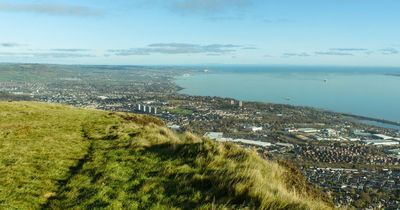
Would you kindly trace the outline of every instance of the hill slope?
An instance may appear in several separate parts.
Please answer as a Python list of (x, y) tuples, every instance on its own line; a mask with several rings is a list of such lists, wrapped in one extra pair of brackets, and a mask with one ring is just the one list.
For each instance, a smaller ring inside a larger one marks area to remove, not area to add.
[(183, 134), (176, 134), (165, 128), (162, 121), (152, 117), (122, 113), (111, 113), (95, 110), (78, 109), (65, 106), (28, 102), (0, 102), (0, 209), (94, 209), (98, 208), (117, 209), (330, 209), (331, 207), (319, 198), (311, 196), (307, 187), (298, 187), (305, 185), (304, 178), (290, 171), (277, 163), (263, 160), (254, 152), (245, 150), (233, 144), (220, 144), (200, 138), (189, 133)]

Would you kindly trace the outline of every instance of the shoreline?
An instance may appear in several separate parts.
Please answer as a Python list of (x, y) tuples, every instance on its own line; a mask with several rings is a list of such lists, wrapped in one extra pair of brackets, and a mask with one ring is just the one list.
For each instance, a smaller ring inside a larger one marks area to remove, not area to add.
[[(255, 101), (243, 101), (245, 103), (256, 103), (269, 104), (286, 106), (290, 106), (296, 108), (305, 108), (312, 109), (316, 111), (322, 112), (339, 115), (346, 117), (350, 117), (358, 121), (356, 122), (358, 123), (371, 126), (371, 124), (370, 124), (365, 121), (375, 122), (388, 125), (394, 126), (398, 126), (398, 128), (388, 127), (376, 125), (373, 125), (374, 126), (386, 129), (396, 130), (400, 131), (400, 122), (398, 122), (382, 119), (364, 116), (348, 113), (337, 112), (329, 110), (322, 109), (317, 107), (306, 106), (287, 104), (275, 103), (271, 102)], [(183, 93), (179, 93), (179, 91), (176, 93), (179, 95), (185, 96), (184, 95), (188, 96), (199, 97), (217, 97), (222, 99), (226, 99), (227, 98), (236, 100), (241, 101), (235, 98), (228, 97), (212, 96), (204, 96), (194, 95)], [(182, 88), (182, 90), (184, 89), (186, 88)]]
[(391, 125), (398, 126), (400, 127), (400, 122), (390, 121), (391, 120), (380, 119), (364, 116), (357, 115), (353, 114), (345, 113), (338, 113), (344, 116), (346, 116), (354, 118), (361, 120), (370, 121), (378, 122), (379, 123)]
[(212, 95), (205, 96), (188, 94), (186, 93), (181, 93), (180, 91), (187, 89), (187, 88), (181, 86), (176, 83), (177, 77), (173, 77), (172, 81), (177, 88), (177, 89), (176, 93), (180, 95), (184, 95), (202, 97), (215, 97), (226, 98), (230, 98), (248, 103), (260, 103), (267, 104), (282, 105), (286, 105), (296, 107), (303, 107), (312, 109), (333, 114), (338, 114), (346, 117), (350, 117), (354, 119), (359, 120), (357, 123), (365, 124), (368, 125), (372, 125), (365, 122), (366, 121), (375, 122), (380, 123), (384, 125), (398, 126), (398, 128), (389, 127), (385, 127), (376, 125), (373, 126), (375, 126), (387, 129), (397, 130), (400, 131), (400, 121), (398, 122), (390, 120), (376, 118), (365, 116), (349, 113), (337, 112), (332, 110), (328, 110), (318, 107), (310, 106), (306, 106), (289, 104), (285, 104), (272, 102), (256, 101), (250, 101), (240, 100), (236, 98), (232, 97), (210, 96)]

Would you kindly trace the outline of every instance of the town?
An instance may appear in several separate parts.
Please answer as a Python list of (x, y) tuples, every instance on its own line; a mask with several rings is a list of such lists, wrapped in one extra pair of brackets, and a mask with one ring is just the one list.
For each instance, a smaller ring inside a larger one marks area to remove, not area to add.
[(191, 96), (178, 93), (182, 89), (173, 82), (175, 78), (185, 74), (198, 74), (205, 73), (199, 68), (167, 67), (111, 66), (72, 66), (28, 64), (6, 64), (10, 70), (1, 72), (0, 78), (0, 100), (32, 100), (73, 105), (73, 106), (153, 115), (164, 120), (169, 128), (177, 132), (189, 131), (213, 140), (223, 142), (231, 142), (258, 151), (263, 157), (274, 160), (285, 160), (293, 162), (307, 178), (309, 182), (320, 188), (333, 198), (336, 206), (351, 206), (357, 208), (383, 208), (396, 209), (400, 208), (400, 131), (361, 123), (358, 118), (313, 108), (269, 103), (248, 102), (230, 98)]

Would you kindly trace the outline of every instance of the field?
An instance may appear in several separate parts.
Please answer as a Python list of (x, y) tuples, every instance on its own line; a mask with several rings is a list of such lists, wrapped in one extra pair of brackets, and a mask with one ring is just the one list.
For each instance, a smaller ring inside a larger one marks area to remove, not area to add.
[(167, 110), (171, 113), (179, 115), (184, 115), (189, 116), (187, 115), (192, 115), (193, 111), (188, 109), (180, 108), (175, 108), (173, 109)]
[(253, 151), (243, 149), (233, 144), (218, 144), (209, 140), (200, 138), (190, 133), (177, 134), (165, 128), (162, 121), (148, 116), (122, 113), (111, 113), (94, 110), (80, 109), (64, 106), (30, 102), (0, 102), (0, 209), (160, 209), (331, 209), (330, 205), (322, 195), (305, 183), (304, 178), (291, 168), (275, 162), (263, 160)]

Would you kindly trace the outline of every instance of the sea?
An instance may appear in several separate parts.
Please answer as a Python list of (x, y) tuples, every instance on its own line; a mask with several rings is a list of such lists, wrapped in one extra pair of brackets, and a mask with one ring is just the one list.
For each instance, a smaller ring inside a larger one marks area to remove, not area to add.
[[(400, 68), (366, 67), (324, 67), (314, 66), (310, 67), (300, 66), (217, 66), (213, 67), (205, 67), (192, 74), (186, 74), (175, 79), (176, 84), (183, 88), (179, 93), (201, 96), (214, 96), (234, 98), (240, 100), (296, 105), (313, 107), (331, 111), (351, 114), (392, 121), (400, 123)], [(399, 126), (383, 125), (383, 127), (388, 127), (400, 130)]]

